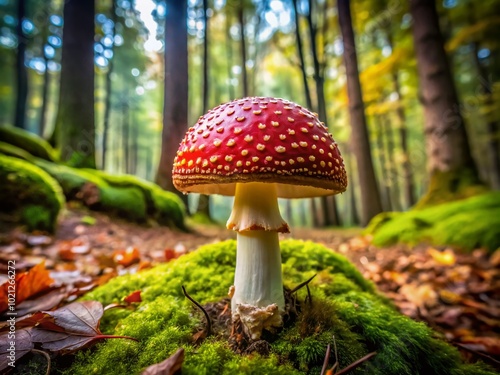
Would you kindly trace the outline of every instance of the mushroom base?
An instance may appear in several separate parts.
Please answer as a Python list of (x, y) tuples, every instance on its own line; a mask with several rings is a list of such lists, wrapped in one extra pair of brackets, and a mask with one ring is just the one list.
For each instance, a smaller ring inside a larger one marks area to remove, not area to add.
[(247, 232), (239, 232), (237, 236), (237, 250), (234, 286), (234, 294), (232, 298), (232, 307), (233, 319), (240, 319), (244, 325), (251, 339), (258, 339), (263, 329), (280, 326), (282, 322), (281, 314), (284, 310), (285, 305), (283, 289), (279, 241), (277, 232), (259, 231), (251, 231)]

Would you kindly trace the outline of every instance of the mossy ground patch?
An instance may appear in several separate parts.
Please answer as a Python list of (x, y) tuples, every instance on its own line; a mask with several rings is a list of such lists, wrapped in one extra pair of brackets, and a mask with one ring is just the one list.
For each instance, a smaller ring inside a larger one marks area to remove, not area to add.
[[(397, 312), (386, 300), (375, 292), (373, 284), (365, 280), (352, 264), (343, 257), (318, 244), (287, 239), (281, 243), (285, 286), (292, 287), (318, 273), (310, 285), (313, 295), (313, 307), (305, 308), (294, 324), (281, 331), (270, 343), (270, 355), (265, 357), (255, 354), (244, 356), (231, 352), (228, 342), (211, 336), (196, 347), (191, 344), (193, 335), (202, 323), (202, 319), (183, 295), (181, 285), (185, 286), (191, 296), (202, 304), (218, 301), (225, 297), (234, 275), (235, 241), (229, 241), (205, 246), (172, 262), (132, 275), (117, 278), (89, 294), (84, 298), (98, 300), (106, 304), (120, 301), (131, 292), (141, 289), (143, 301), (134, 310), (113, 309), (106, 313), (102, 325), (103, 332), (137, 337), (138, 341), (113, 340), (99, 344), (97, 348), (79, 353), (73, 366), (67, 370), (67, 374), (138, 374), (149, 365), (162, 361), (182, 346), (187, 352), (182, 374), (294, 374), (319, 373), (327, 344), (335, 339), (342, 367), (370, 352), (377, 351), (377, 355), (353, 373), (413, 375), (420, 374), (494, 374), (480, 364), (463, 364), (457, 350), (436, 337), (435, 333), (423, 324), (415, 322)], [(304, 300), (306, 291), (301, 289), (298, 298)]]

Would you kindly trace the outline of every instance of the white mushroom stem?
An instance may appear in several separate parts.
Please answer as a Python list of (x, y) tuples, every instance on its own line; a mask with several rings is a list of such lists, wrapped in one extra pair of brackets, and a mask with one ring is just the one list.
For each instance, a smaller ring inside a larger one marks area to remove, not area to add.
[(233, 210), (226, 226), (238, 231), (237, 238), (237, 253), (234, 286), (234, 294), (232, 298), (232, 309), (233, 319), (240, 319), (247, 331), (253, 339), (258, 339), (263, 329), (280, 326), (282, 322), (281, 315), (285, 306), (283, 291), (281, 261), (278, 233), (288, 231), (287, 223), (281, 218), (278, 207), (276, 185), (271, 183), (246, 183), (237, 185)]

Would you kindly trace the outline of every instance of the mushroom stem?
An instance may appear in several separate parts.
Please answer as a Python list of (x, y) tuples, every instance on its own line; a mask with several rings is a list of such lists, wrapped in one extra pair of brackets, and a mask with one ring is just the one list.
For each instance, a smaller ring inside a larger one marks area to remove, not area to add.
[(280, 326), (282, 322), (281, 315), (285, 306), (283, 291), (280, 248), (278, 235), (278, 231), (288, 231), (288, 226), (281, 216), (278, 208), (276, 185), (268, 183), (239, 183), (236, 187), (236, 193), (232, 213), (227, 226), (238, 231), (237, 238), (237, 254), (234, 287), (234, 294), (232, 298), (232, 308), (233, 320), (240, 319), (252, 339), (258, 339), (263, 329)]

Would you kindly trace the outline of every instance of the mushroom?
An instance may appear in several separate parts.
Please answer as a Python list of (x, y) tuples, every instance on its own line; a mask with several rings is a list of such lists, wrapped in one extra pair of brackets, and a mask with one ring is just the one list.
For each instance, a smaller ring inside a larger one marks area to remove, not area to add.
[(235, 197), (232, 211), (226, 228), (237, 231), (237, 253), (234, 286), (230, 289), (233, 321), (240, 319), (247, 334), (254, 340), (260, 338), (262, 330), (281, 326), (285, 306), (281, 266), (281, 258), (278, 233), (289, 233), (289, 227), (280, 215), (277, 198), (303, 198), (330, 195), (346, 191), (347, 179), (342, 157), (336, 144), (324, 123), (320, 122), (317, 115), (295, 103), (281, 99), (262, 97), (249, 97), (219, 105), (200, 118), (194, 127), (189, 128), (179, 148), (173, 167), (173, 181), (176, 188), (184, 193), (218, 194)]

